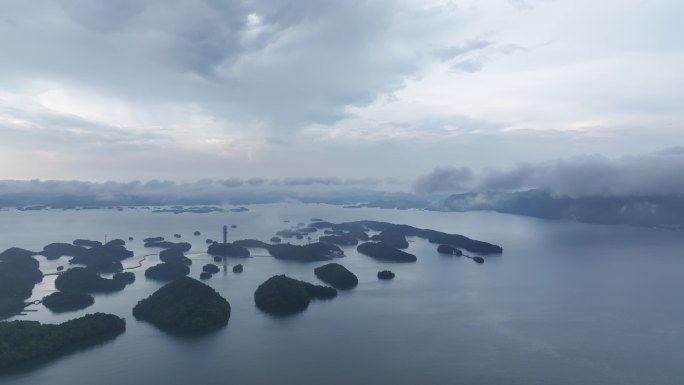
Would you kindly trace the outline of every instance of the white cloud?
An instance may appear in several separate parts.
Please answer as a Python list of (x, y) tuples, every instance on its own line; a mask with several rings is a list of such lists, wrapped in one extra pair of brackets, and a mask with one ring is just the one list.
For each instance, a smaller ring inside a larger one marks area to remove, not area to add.
[[(409, 177), (451, 155), (454, 147), (473, 167), (537, 159), (553, 154), (572, 155), (590, 150), (604, 153), (629, 152), (646, 144), (650, 150), (669, 144), (684, 124), (684, 73), (683, 28), (677, 18), (684, 8), (679, 0), (605, 0), (525, 0), (397, 1), (347, 2), (317, 1), (277, 2), (265, 0), (224, 2), (147, 0), (35, 1), (8, 0), (0, 3), (0, 128), (4, 134), (0, 161), (8, 161), (10, 147), (78, 157), (59, 175), (93, 178), (89, 165), (104, 162), (95, 156), (106, 152), (113, 161), (132, 160), (146, 162), (131, 177), (156, 177), (164, 165), (174, 165), (180, 176), (206, 175), (229, 167), (264, 175), (354, 175), (362, 169), (366, 176), (388, 175)], [(28, 177), (50, 174), (61, 169), (34, 163), (21, 170)], [(377, 165), (365, 151), (371, 149), (397, 161)], [(399, 165), (407, 153), (412, 155), (413, 165)], [(338, 162), (348, 153), (357, 153), (356, 158)], [(536, 151), (518, 151), (522, 144)], [(128, 172), (122, 168), (118, 177), (126, 178)], [(188, 158), (182, 166), (178, 153)]]

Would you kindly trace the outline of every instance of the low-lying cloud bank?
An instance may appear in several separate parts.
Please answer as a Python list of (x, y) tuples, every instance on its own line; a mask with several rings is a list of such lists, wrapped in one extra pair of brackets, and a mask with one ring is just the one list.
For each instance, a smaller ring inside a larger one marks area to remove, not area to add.
[(292, 200), (293, 201), (340, 204), (350, 202), (370, 201), (399, 195), (385, 190), (396, 190), (402, 183), (392, 179), (354, 179), (308, 177), (276, 179), (254, 178), (245, 179), (235, 178), (215, 180), (201, 180), (194, 182), (179, 182), (158, 180), (125, 182), (106, 182), (102, 183), (82, 181), (32, 180), (28, 181), (16, 180), (0, 181), (0, 207), (36, 205), (46, 205), (54, 207), (105, 206), (111, 205), (120, 206), (169, 205), (203, 205), (269, 203)]
[(501, 169), (491, 168), (476, 172), (467, 167), (439, 167), (429, 174), (419, 177), (414, 184), (414, 190), (421, 194), (442, 192), (447, 193), (480, 192), (506, 192), (533, 189), (545, 190), (556, 196), (578, 197), (635, 196), (653, 196), (684, 195), (684, 147), (672, 147), (654, 153), (631, 155), (613, 159), (600, 155), (585, 155), (534, 164), (530, 163), (521, 163), (511, 169)]

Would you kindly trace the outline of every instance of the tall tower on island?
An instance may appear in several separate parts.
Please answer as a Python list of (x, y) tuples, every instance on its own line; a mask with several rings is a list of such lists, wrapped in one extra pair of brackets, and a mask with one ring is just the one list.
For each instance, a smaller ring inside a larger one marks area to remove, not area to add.
[(227, 227), (225, 224), (223, 227), (223, 242), (224, 244), (227, 243)]

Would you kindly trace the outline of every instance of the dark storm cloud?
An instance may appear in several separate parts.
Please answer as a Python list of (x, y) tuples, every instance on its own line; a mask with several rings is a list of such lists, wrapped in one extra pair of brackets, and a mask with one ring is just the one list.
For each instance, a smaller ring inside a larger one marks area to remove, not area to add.
[(0, 3), (0, 45), (4, 51), (0, 69), (9, 81), (21, 84), (22, 79), (44, 78), (93, 89), (139, 103), (151, 103), (161, 101), (198, 103), (201, 108), (220, 118), (265, 122), (272, 127), (291, 128), (308, 123), (330, 122), (345, 116), (345, 106), (367, 104), (380, 95), (400, 88), (405, 78), (414, 75), (419, 68), (421, 55), (433, 48), (421, 47), (421, 35), (406, 33), (414, 22), (439, 24), (448, 18), (438, 9), (412, 13), (402, 2), (385, 0), (369, 2), (240, 0), (232, 1), (90, 0), (86, 2), (72, 0), (27, 2), (15, 0)]
[(413, 187), (419, 192), (512, 191), (534, 188), (547, 190), (557, 195), (565, 195), (573, 197), (590, 196), (634, 196), (684, 194), (684, 147), (674, 147), (653, 153), (627, 156), (615, 159), (611, 159), (600, 155), (579, 156), (536, 164), (522, 163), (511, 169), (485, 169), (477, 174), (468, 168), (437, 168), (431, 173), (419, 178)]

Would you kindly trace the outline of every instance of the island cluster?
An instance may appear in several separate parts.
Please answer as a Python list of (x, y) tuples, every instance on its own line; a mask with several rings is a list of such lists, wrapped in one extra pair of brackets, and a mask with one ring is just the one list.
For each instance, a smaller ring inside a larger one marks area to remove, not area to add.
[[(142, 239), (144, 247), (157, 252), (143, 256), (138, 265), (124, 269), (123, 263), (134, 256), (123, 239), (113, 239), (106, 243), (78, 238), (70, 243), (51, 243), (38, 252), (12, 247), (0, 253), (0, 318), (7, 318), (22, 313), (27, 306), (40, 303), (54, 313), (79, 311), (94, 305), (98, 294), (118, 292), (135, 283), (136, 274), (131, 270), (141, 266), (147, 255), (158, 255), (160, 261), (144, 270), (144, 278), (160, 282), (162, 286), (148, 297), (140, 300), (131, 311), (135, 319), (149, 323), (169, 334), (196, 335), (212, 332), (226, 325), (231, 315), (231, 306), (227, 299), (207, 284), (188, 276), (193, 262), (190, 243), (181, 241), (182, 234), (173, 234), (177, 241), (169, 241), (159, 235)], [(275, 274), (255, 288), (253, 299), (256, 307), (264, 313), (279, 317), (292, 315), (305, 310), (314, 301), (331, 300), (338, 297), (338, 291), (351, 291), (360, 284), (359, 277), (338, 261), (345, 257), (345, 250), (355, 248), (358, 253), (378, 261), (383, 265), (415, 263), (419, 258), (410, 252), (412, 237), (422, 238), (438, 245), (436, 253), (445, 256), (466, 257), (483, 264), (485, 255), (502, 253), (500, 246), (454, 234), (377, 221), (359, 221), (334, 224), (313, 217), (309, 225), (302, 222), (278, 232), (266, 242), (254, 239), (226, 240), (226, 225), (224, 229), (224, 243), (206, 239), (206, 254), (210, 255), (215, 263), (204, 263), (198, 278), (205, 281), (220, 273), (222, 264), (225, 276), (229, 262), (240, 260), (230, 268), (236, 275), (244, 272), (244, 261), (251, 257), (250, 249), (261, 249), (278, 260), (315, 264), (312, 273), (324, 285)], [(113, 314), (93, 313), (56, 325), (27, 321), (0, 322), (0, 369), (30, 364), (115, 337), (125, 331), (125, 320)], [(54, 292), (37, 301), (27, 302), (36, 284), (44, 278), (37, 256), (52, 260), (68, 257), (69, 268), (60, 265), (51, 275), (56, 275)], [(169, 210), (174, 213), (216, 212), (211, 208), (188, 209), (177, 207)], [(376, 279), (387, 281), (395, 278), (395, 273), (389, 270), (379, 270)], [(306, 244), (291, 244), (290, 239), (306, 239)], [(191, 234), (198, 238), (202, 233), (198, 230)]]

